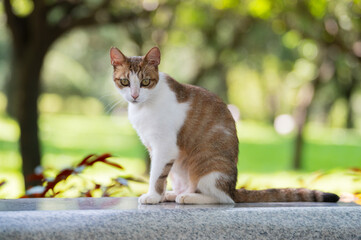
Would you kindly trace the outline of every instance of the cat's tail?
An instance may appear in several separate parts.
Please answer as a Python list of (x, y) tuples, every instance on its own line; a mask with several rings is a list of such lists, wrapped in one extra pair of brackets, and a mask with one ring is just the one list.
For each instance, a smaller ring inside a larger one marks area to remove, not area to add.
[(316, 190), (312, 190), (301, 188), (286, 188), (282, 189), (255, 190), (237, 189), (234, 195), (234, 201), (237, 203), (260, 202), (336, 202), (339, 200), (339, 196), (335, 194), (331, 193), (327, 193), (320, 191)]

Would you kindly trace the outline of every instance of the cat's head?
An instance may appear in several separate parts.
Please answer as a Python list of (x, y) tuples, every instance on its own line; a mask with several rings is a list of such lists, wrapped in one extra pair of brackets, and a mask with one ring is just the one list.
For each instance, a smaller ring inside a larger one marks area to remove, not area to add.
[(116, 87), (125, 100), (131, 103), (143, 103), (150, 99), (154, 93), (154, 88), (158, 85), (159, 77), (158, 66), (160, 62), (160, 49), (154, 46), (145, 56), (127, 57), (118, 49), (113, 46), (110, 50), (111, 63), (114, 68), (113, 79)]

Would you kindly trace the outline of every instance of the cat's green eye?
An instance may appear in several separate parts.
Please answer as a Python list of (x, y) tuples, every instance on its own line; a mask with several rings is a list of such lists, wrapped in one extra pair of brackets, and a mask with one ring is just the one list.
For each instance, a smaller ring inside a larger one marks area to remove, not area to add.
[(120, 80), (121, 85), (125, 86), (129, 86), (129, 80), (125, 78), (121, 79)]
[(141, 83), (142, 86), (148, 86), (150, 83), (150, 79), (148, 78), (144, 79), (143, 79)]

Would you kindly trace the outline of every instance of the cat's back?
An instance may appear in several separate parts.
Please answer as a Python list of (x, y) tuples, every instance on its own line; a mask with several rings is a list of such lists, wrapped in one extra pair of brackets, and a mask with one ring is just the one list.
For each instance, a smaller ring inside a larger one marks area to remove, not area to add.
[(178, 136), (178, 145), (183, 149), (189, 151), (195, 147), (208, 146), (215, 146), (223, 151), (230, 151), (230, 159), (236, 159), (238, 151), (238, 142), (235, 124), (235, 122), (225, 103), (215, 94), (203, 88), (196, 86), (186, 84), (182, 84), (167, 76), (166, 80), (169, 87), (174, 92), (179, 103), (188, 103), (189, 107), (185, 121), (183, 126), (180, 130)]
[(189, 103), (192, 108), (198, 108), (198, 110), (203, 109), (209, 109), (214, 107), (227, 108), (224, 102), (215, 94), (201, 87), (188, 84), (183, 84), (178, 82), (166, 74), (164, 77), (169, 87), (175, 94), (176, 98), (179, 103)]
[(208, 124), (217, 122), (221, 124), (229, 124), (234, 125), (234, 120), (226, 104), (215, 94), (201, 87), (196, 86), (187, 84), (182, 84), (178, 82), (170, 77), (166, 75), (165, 78), (167, 83), (169, 87), (175, 94), (178, 103), (189, 103), (188, 120), (198, 120), (203, 119), (207, 126)]

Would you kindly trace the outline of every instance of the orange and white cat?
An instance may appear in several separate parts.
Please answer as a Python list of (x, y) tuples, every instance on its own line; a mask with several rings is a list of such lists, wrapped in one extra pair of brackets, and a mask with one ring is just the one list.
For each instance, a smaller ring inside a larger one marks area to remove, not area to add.
[[(238, 142), (235, 123), (226, 105), (214, 94), (200, 87), (179, 83), (167, 75), (158, 71), (158, 66), (160, 62), (160, 50), (155, 46), (145, 56), (127, 57), (116, 48), (111, 48), (110, 53), (111, 63), (114, 69), (113, 79), (116, 87), (125, 100), (129, 102), (128, 113), (129, 119), (151, 156), (151, 165), (149, 191), (138, 199), (141, 204), (155, 204), (165, 201), (174, 201), (181, 204), (207, 204), (245, 202), (307, 201), (323, 201), (336, 202), (339, 198), (334, 194), (305, 189), (272, 189), (256, 191), (241, 189), (235, 190), (237, 179)], [(168, 174), (171, 179), (173, 191), (165, 192)]]

